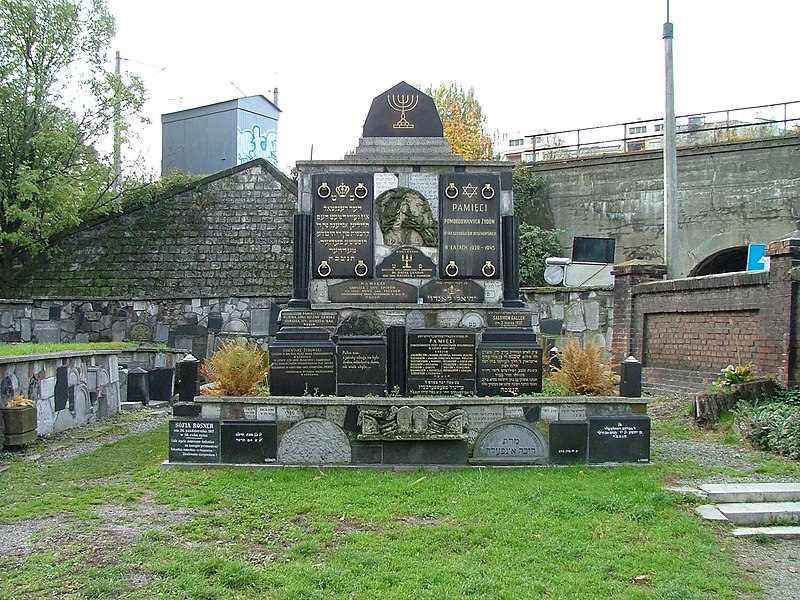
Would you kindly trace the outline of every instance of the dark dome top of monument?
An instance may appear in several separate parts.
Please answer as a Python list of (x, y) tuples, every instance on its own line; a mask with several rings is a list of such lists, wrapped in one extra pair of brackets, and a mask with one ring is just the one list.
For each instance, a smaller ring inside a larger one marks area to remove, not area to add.
[(432, 98), (405, 82), (401, 82), (375, 97), (372, 103), (363, 128), (363, 137), (443, 137), (443, 128), (441, 120)]

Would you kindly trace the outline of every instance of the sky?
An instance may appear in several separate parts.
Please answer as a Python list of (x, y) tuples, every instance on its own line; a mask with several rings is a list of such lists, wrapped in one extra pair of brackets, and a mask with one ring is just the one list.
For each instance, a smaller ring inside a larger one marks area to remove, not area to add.
[[(123, 71), (141, 76), (149, 92), (144, 111), (151, 124), (136, 127), (137, 138), (123, 152), (124, 162), (141, 155), (150, 173), (159, 174), (161, 153), (161, 114), (260, 93), (272, 101), (272, 90), (278, 87), (279, 125), (277, 166), (287, 174), (298, 159), (314, 160), (340, 159), (357, 146), (363, 124), (373, 98), (402, 80), (419, 88), (453, 82), (474, 90), (484, 112), (488, 132), (530, 132), (563, 130), (662, 117), (664, 113), (664, 42), (661, 31), (667, 18), (667, 0), (483, 0), (405, 0), (390, 2), (359, 0), (231, 0), (222, 3), (203, 0), (107, 0), (118, 26), (109, 57), (112, 69), (114, 51), (120, 51)], [(670, 20), (673, 24), (675, 108), (677, 115), (800, 100), (800, 81), (796, 66), (800, 3), (795, 0), (670, 0)]]

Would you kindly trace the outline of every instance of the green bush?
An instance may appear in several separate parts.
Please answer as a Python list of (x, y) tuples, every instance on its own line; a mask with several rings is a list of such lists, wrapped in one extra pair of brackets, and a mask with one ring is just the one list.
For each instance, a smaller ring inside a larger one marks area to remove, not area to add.
[(740, 436), (756, 447), (788, 456), (793, 459), (800, 459), (800, 388), (781, 388), (773, 397), (759, 401), (740, 401), (732, 411), (735, 418), (735, 427)]
[(559, 239), (560, 230), (550, 229), (543, 229), (537, 226), (521, 223), (520, 228), (520, 242), (519, 246), (520, 260), (520, 282), (522, 286), (546, 286), (544, 279), (545, 259), (552, 256), (560, 256), (562, 251)]

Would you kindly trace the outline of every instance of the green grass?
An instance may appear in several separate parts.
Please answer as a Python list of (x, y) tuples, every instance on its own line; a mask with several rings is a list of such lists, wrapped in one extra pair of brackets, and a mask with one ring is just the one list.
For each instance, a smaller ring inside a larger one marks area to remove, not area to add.
[[(587, 598), (730, 598), (759, 591), (736, 571), (729, 550), (720, 549), (721, 528), (705, 523), (692, 513), (693, 501), (665, 492), (663, 481), (673, 476), (680, 466), (593, 468), (467, 469), (443, 473), (299, 469), (196, 469), (162, 470), (158, 464), (168, 456), (166, 426), (107, 445), (72, 460), (46, 464), (14, 459), (0, 476), (0, 524), (43, 516), (63, 519), (36, 535), (41, 539), (61, 534), (61, 544), (45, 543), (38, 551), (0, 560), (0, 598), (84, 597), (89, 598), (398, 598), (450, 599)], [(95, 511), (112, 504), (142, 519), (136, 534), (115, 543)], [(167, 507), (171, 524), (151, 522), (152, 505)]]
[(104, 350), (136, 349), (139, 347), (139, 343), (123, 342), (97, 342), (94, 343), (0, 343), (0, 357), (7, 356), (19, 356), (33, 354), (42, 354), (69, 351)]

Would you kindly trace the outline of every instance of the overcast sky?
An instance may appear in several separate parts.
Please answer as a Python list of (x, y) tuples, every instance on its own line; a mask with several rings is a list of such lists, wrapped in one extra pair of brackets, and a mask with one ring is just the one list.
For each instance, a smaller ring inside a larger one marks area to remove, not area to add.
[[(296, 160), (308, 159), (313, 145), (315, 159), (338, 159), (358, 145), (362, 125), (373, 98), (402, 80), (419, 87), (453, 81), (473, 89), (486, 114), (488, 130), (499, 132), (572, 129), (664, 115), (664, 45), (661, 28), (666, 20), (666, 0), (530, 0), (526, 1), (418, 0), (381, 1), (235, 0), (214, 3), (203, 0), (108, 0), (118, 25), (113, 49), (122, 52), (122, 69), (142, 76), (148, 89), (147, 115), (152, 123), (139, 128), (140, 140), (125, 151), (126, 157), (143, 152), (151, 171), (159, 172), (161, 149), (160, 114), (260, 93), (272, 100), (272, 89), (279, 88), (279, 167), (287, 173)], [(670, 0), (670, 21), (674, 24), (675, 102), (677, 115), (800, 100), (796, 42), (800, 28), (800, 3), (795, 0)]]

